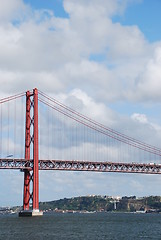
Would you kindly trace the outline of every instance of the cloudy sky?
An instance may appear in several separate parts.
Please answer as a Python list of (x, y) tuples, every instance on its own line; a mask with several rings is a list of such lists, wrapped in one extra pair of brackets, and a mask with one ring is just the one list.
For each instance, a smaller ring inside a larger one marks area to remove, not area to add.
[[(80, 111), (97, 121), (101, 119), (102, 123), (129, 135), (154, 145), (160, 146), (161, 138), (161, 67), (161, 33), (160, 29), (161, 17), (160, 12), (161, 4), (160, 0), (77, 0), (4, 0), (0, 0), (0, 98), (16, 93), (22, 92), (35, 87), (73, 107), (80, 107)], [(88, 173), (40, 172), (40, 200), (52, 200), (67, 197), (92, 194), (111, 195), (135, 195), (139, 196), (152, 195), (161, 195), (160, 176), (148, 176), (131, 174), (118, 174), (110, 173), (104, 174)], [(0, 177), (0, 205), (22, 204), (23, 174), (18, 172), (1, 170)]]

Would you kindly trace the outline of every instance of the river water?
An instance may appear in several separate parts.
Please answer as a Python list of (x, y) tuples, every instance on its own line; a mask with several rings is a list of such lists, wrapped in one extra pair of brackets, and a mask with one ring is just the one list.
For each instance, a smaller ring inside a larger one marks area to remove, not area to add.
[(129, 240), (134, 239), (157, 239), (161, 240), (161, 214), (143, 214), (121, 213), (109, 213), (77, 214), (58, 214), (52, 213), (54, 214), (47, 214), (42, 217), (37, 217), (21, 218), (16, 215), (12, 215), (0, 216), (0, 240), (12, 240), (30, 240), (52, 239), (59, 240), (102, 240), (115, 240), (119, 239), (121, 240), (125, 239)]

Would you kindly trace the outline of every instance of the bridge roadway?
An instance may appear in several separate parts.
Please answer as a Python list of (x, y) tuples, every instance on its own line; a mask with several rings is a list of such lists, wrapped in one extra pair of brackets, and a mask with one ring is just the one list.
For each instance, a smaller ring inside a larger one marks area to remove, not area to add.
[[(39, 170), (56, 170), (77, 171), (81, 171), (102, 172), (114, 172), (131, 173), (135, 173), (154, 174), (161, 174), (161, 164), (149, 163), (150, 164), (138, 163), (130, 163), (102, 162), (80, 161), (76, 160), (39, 160)], [(33, 167), (33, 160), (29, 159), (30, 160), (20, 159), (0, 159), (0, 169), (15, 169), (23, 171), (27, 169), (32, 171)]]

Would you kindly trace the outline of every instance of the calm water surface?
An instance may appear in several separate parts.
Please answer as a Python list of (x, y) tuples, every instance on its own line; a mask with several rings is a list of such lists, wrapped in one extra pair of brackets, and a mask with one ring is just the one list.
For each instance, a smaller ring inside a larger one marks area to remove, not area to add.
[(161, 214), (136, 214), (114, 213), (100, 213), (95, 214), (49, 214), (42, 217), (24, 218), (20, 218), (16, 215), (8, 216), (0, 216), (0, 240), (2, 239), (9, 240), (7, 239), (18, 240), (27, 240), (31, 239), (38, 240), (45, 239), (66, 240), (70, 239), (73, 240), (77, 239), (82, 240), (99, 240), (110, 239), (108, 240), (127, 239), (129, 240), (134, 239), (161, 239)]

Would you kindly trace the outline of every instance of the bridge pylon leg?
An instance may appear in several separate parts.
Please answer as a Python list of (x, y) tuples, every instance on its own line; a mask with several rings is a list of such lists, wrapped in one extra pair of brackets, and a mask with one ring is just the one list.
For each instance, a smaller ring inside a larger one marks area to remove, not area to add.
[[(23, 206), (23, 211), (19, 212), (19, 216), (39, 216), (43, 215), (43, 213), (39, 211), (39, 168), (38, 163), (39, 159), (38, 148), (38, 91), (36, 88), (32, 91), (34, 92), (27, 91), (26, 94), (26, 119), (25, 140), (25, 160), (30, 160), (31, 144), (32, 142), (33, 146), (33, 166), (32, 173), (30, 170), (26, 169), (24, 171), (24, 185)], [(32, 209), (30, 209), (30, 199), (32, 202)], [(30, 189), (31, 181), (34, 185)], [(33, 126), (32, 135), (31, 134), (31, 126)], [(31, 115), (31, 108), (32, 110), (32, 118)], [(32, 188), (32, 192), (31, 191)]]
[(39, 170), (38, 163), (39, 159), (38, 144), (38, 93), (37, 89), (34, 89), (34, 143), (33, 154), (34, 160), (33, 177), (33, 211), (39, 212)]

